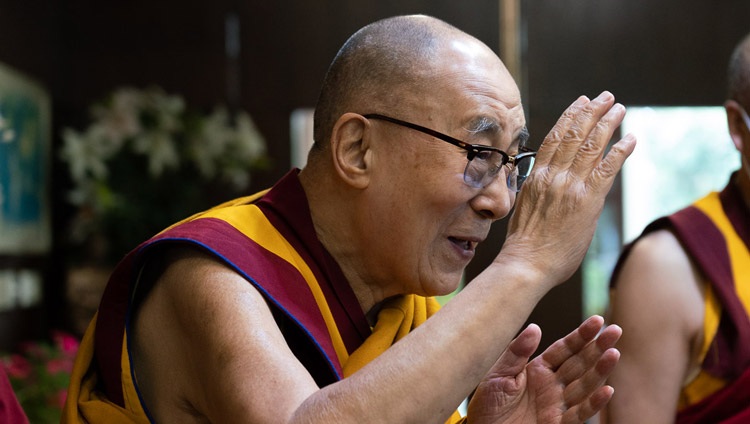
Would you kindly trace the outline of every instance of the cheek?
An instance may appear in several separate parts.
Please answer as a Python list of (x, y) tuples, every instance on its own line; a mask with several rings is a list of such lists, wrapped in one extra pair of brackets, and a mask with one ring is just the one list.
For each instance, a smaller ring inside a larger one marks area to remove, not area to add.
[(428, 144), (428, 148), (421, 149), (414, 152), (412, 162), (410, 167), (414, 174), (419, 175), (418, 179), (426, 185), (433, 187), (440, 186), (451, 185), (453, 181), (463, 181), (463, 173), (467, 162), (464, 154), (456, 151), (452, 151), (448, 145), (440, 145)]
[(450, 221), (452, 216), (465, 208), (473, 194), (471, 190), (463, 181), (463, 175), (466, 159), (460, 154), (449, 149), (436, 149), (436, 146), (427, 141), (422, 149), (405, 147), (401, 152), (392, 152), (378, 164), (379, 168), (369, 188), (371, 197), (369, 204), (373, 206), (369, 214), (371, 222), (385, 224), (379, 229), (389, 228), (389, 234), (396, 234), (403, 246), (414, 243), (425, 247)]
[(388, 163), (381, 163), (381, 168), (374, 183), (383, 193), (381, 200), (388, 208), (400, 210), (396, 213), (405, 213), (412, 219), (422, 220), (433, 215), (435, 209), (443, 209), (448, 205), (463, 201), (459, 199), (463, 191), (463, 174), (465, 158), (455, 152), (438, 149), (428, 141), (425, 147), (420, 149), (406, 148), (395, 154), (389, 155)]
[(389, 190), (382, 191), (378, 197), (371, 200), (372, 207), (368, 213), (369, 229), (372, 245), (379, 245), (400, 257), (399, 261), (409, 261), (414, 267), (414, 261), (424, 262), (425, 258), (433, 255), (434, 246), (440, 246), (440, 240), (445, 238), (451, 225), (468, 206), (466, 199), (456, 196), (464, 191), (460, 185), (457, 191), (455, 182), (429, 185), (424, 181), (412, 184), (398, 184), (391, 186)]

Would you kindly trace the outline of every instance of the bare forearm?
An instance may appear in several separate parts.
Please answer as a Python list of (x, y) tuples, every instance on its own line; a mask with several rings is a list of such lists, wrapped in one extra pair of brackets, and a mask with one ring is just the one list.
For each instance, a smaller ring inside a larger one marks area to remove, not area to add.
[[(520, 269), (515, 272), (499, 260), (480, 275), (438, 313), (354, 375), (311, 396), (297, 411), (298, 422), (314, 422), (302, 417), (316, 416), (320, 418), (344, 420), (354, 417), (360, 422), (444, 422), (464, 398), (474, 389), (519, 330), (538, 301), (548, 289), (529, 279)], [(353, 397), (351, 393), (367, 393), (367, 396)]]

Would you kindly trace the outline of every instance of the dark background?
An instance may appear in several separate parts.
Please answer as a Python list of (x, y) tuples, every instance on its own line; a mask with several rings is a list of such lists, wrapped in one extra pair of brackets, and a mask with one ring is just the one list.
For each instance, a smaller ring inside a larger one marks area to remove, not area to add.
[[(175, 0), (114, 2), (82, 0), (0, 1), (0, 60), (42, 83), (51, 94), (53, 110), (53, 150), (59, 147), (62, 126), (81, 128), (86, 124), (88, 106), (116, 87), (158, 85), (185, 98), (188, 104), (208, 109), (221, 102), (249, 111), (265, 138), (274, 167), (254, 175), (253, 189), (266, 188), (289, 169), (289, 114), (296, 108), (314, 106), (320, 83), (332, 57), (348, 36), (366, 23), (394, 14), (423, 13), (439, 17), (479, 38), (500, 54), (500, 0), (394, 0), (242, 1), (220, 0), (193, 2)], [(731, 48), (750, 28), (750, 2), (739, 0), (712, 2), (702, 0), (522, 0), (521, 83), (533, 143), (536, 148), (566, 106), (582, 93), (592, 97), (607, 88), (625, 105), (715, 105), (723, 103), (726, 65)], [(45, 303), (42, 307), (0, 312), (0, 349), (65, 325), (64, 278), (66, 264), (62, 261), (60, 235), (71, 213), (62, 198), (68, 183), (59, 163), (54, 163), (52, 188), (54, 240), (51, 254), (40, 257), (0, 257), (0, 268), (29, 267), (41, 269), (45, 276)], [(582, 320), (581, 277), (579, 272), (570, 281), (547, 294), (530, 318), (544, 329), (543, 346), (567, 333)], [(469, 279), (478, 273), (498, 252), (505, 232), (504, 223), (498, 223), (484, 246), (468, 270)], [(237, 60), (228, 60), (224, 50), (224, 27), (227, 14), (236, 14), (241, 25), (241, 51)], [(619, 208), (619, 191), (617, 185), (608, 199), (612, 207)]]

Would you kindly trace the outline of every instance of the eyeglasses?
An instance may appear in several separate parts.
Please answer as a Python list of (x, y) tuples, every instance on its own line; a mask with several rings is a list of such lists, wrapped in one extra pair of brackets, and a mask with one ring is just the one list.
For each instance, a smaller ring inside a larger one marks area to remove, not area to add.
[(379, 114), (365, 114), (364, 118), (382, 120), (415, 130), (431, 136), (466, 150), (468, 162), (464, 171), (464, 182), (468, 185), (475, 188), (483, 188), (490, 184), (498, 174), (502, 166), (509, 165), (509, 172), (507, 178), (507, 187), (514, 192), (519, 192), (523, 183), (530, 174), (534, 164), (536, 153), (525, 147), (520, 148), (521, 152), (516, 155), (512, 156), (494, 147), (483, 145), (470, 144), (425, 127)]

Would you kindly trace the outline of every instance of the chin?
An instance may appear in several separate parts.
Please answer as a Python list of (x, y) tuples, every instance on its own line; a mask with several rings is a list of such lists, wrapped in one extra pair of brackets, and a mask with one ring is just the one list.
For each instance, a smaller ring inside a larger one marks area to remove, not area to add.
[(432, 287), (431, 293), (426, 294), (426, 296), (443, 296), (448, 295), (456, 291), (460, 285), (462, 280), (462, 276), (458, 278), (453, 278), (449, 281), (441, 281), (439, 285)]

